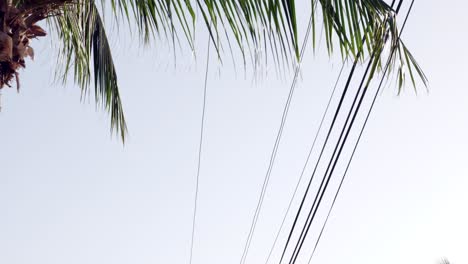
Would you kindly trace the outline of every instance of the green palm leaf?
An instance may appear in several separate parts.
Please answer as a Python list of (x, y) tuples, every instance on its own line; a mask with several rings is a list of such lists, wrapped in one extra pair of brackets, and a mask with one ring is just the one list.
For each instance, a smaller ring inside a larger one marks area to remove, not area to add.
[[(299, 44), (297, 10), (296, 1), (292, 0), (94, 0), (13, 0), (12, 5), (21, 10), (29, 10), (25, 19), (39, 15), (38, 20), (48, 18), (61, 41), (60, 58), (64, 66), (61, 72), (64, 79), (72, 72), (75, 82), (81, 87), (84, 97), (89, 93), (89, 88), (93, 83), (96, 102), (110, 111), (112, 131), (117, 131), (124, 141), (127, 130), (118, 88), (117, 77), (110, 47), (106, 36), (104, 24), (96, 5), (104, 6), (110, 4), (113, 16), (118, 23), (130, 25), (134, 21), (142, 41), (147, 43), (159, 36), (164, 36), (174, 44), (183, 35), (189, 49), (195, 52), (194, 35), (197, 20), (201, 18), (222, 61), (224, 46), (227, 42), (230, 50), (235, 42), (241, 53), (245, 65), (245, 56), (256, 58), (252, 53), (261, 50), (279, 64), (294, 62), (299, 59)], [(317, 21), (321, 18), (328, 52), (332, 55), (337, 45), (344, 60), (350, 57), (362, 59), (373, 54), (376, 58), (368, 81), (381, 71), (381, 58), (385, 56), (384, 48), (388, 42), (392, 50), (396, 50), (389, 66), (388, 77), (394, 69), (397, 73), (399, 91), (403, 87), (406, 73), (410, 76), (411, 81), (416, 87), (415, 74), (426, 84), (427, 78), (408, 49), (398, 35), (395, 12), (384, 0), (310, 0), (310, 13), (313, 24), (313, 42), (315, 48), (315, 36)], [(316, 4), (321, 6), (315, 9)]]
[[(118, 86), (116, 72), (112, 57), (111, 48), (109, 45), (102, 20), (94, 3), (83, 4), (69, 5), (62, 8), (62, 15), (54, 17), (54, 25), (56, 25), (58, 34), (63, 43), (62, 47), (60, 60), (65, 62), (64, 73), (63, 75), (65, 79), (69, 70), (73, 67), (74, 75), (76, 83), (81, 87), (83, 95), (87, 95), (92, 77), (94, 77), (94, 92), (97, 104), (104, 106), (111, 113), (111, 128), (119, 133), (124, 142), (127, 129), (123, 112)], [(90, 67), (92, 65), (92, 76)]]

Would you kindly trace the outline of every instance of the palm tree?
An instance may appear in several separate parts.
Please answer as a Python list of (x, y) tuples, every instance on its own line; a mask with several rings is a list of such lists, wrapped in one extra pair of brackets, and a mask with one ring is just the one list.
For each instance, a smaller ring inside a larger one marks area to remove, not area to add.
[[(105, 4), (110, 4), (113, 16), (118, 23), (130, 25), (133, 20), (144, 43), (149, 42), (158, 35), (163, 35), (175, 42), (183, 38), (189, 49), (195, 52), (194, 35), (198, 13), (207, 29), (221, 61), (225, 44), (230, 49), (235, 46), (241, 51), (242, 59), (245, 65), (245, 58), (260, 49), (280, 64), (297, 62), (300, 58), (297, 14), (295, 0), (140, 0), (0, 0), (0, 89), (11, 84), (14, 79), (19, 89), (18, 69), (25, 67), (25, 59), (34, 57), (34, 50), (29, 44), (31, 39), (46, 36), (46, 31), (37, 24), (45, 19), (57, 36), (61, 44), (60, 53), (62, 61), (64, 78), (72, 71), (75, 81), (85, 95), (89, 93), (89, 88), (93, 86), (97, 105), (101, 105), (110, 112), (112, 131), (117, 131), (124, 141), (127, 129), (121, 103), (116, 73), (102, 15)], [(397, 72), (399, 89), (403, 84), (407, 72), (414, 84), (414, 70), (425, 83), (426, 79), (420, 68), (398, 35), (395, 11), (384, 0), (311, 0), (310, 7), (313, 42), (315, 47), (316, 21), (320, 16), (329, 53), (331, 54), (337, 45), (344, 60), (349, 58), (362, 59), (371, 54), (376, 57), (369, 80), (380, 70), (384, 46), (388, 43), (396, 51), (389, 67)]]

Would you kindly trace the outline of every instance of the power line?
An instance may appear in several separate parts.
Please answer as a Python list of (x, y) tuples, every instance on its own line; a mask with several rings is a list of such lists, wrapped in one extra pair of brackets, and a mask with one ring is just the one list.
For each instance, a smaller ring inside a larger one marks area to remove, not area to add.
[[(317, 168), (320, 161), (326, 145), (327, 145), (331, 132), (333, 129), (337, 116), (339, 113), (345, 96), (350, 84), (351, 79), (354, 73), (355, 68), (359, 57), (361, 56), (359, 51), (352, 68), (350, 73), (337, 109), (321, 151), (305, 193), (302, 200), (289, 234), (288, 238), (284, 247), (280, 262), (281, 263), (284, 257), (293, 233), (295, 229), (297, 222), (305, 201), (308, 193)], [(290, 260), (290, 263), (294, 262), (297, 258), (299, 252), (309, 228), (312, 220), (310, 220), (312, 210), (317, 202), (318, 196), (323, 186), (332, 161), (335, 156), (338, 145), (336, 147), (334, 151), (326, 172), (323, 178), (311, 209), (308, 216), (305, 224), (301, 232), (298, 242), (297, 242)], [(366, 75), (373, 60), (373, 56), (372, 56), (362, 80), (360, 85), (359, 90), (354, 100), (344, 126), (337, 144), (339, 144), (343, 135), (344, 130), (349, 120), (349, 117), (358, 97), (357, 97), (361, 90)], [(325, 185), (325, 189), (328, 184), (329, 178)], [(306, 232), (305, 230), (306, 226), (308, 226)], [(319, 198), (321, 199), (323, 195)], [(308, 224), (309, 220), (311, 222)], [(314, 214), (315, 217), (315, 211)]]
[(197, 207), (198, 201), (199, 183), (201, 163), (202, 152), (203, 140), (204, 129), (205, 117), (206, 108), (207, 88), (208, 73), (209, 69), (210, 45), (210, 39), (208, 42), (207, 55), (204, 85), (203, 102), (201, 122), (200, 131), (200, 135), (198, 153), (197, 175), (196, 176), (196, 185), (194, 201), (194, 208), (192, 224), (191, 246), (190, 247), (190, 258), (189, 263), (191, 264), (193, 259), (194, 238), (195, 238), (196, 223)]
[[(265, 263), (267, 264), (271, 256), (280, 234), (282, 230), (293, 201), (296, 195), (299, 186), (304, 174), (309, 161), (317, 139), (322, 127), (325, 118), (327, 114), (338, 83), (341, 77), (342, 73), (344, 69), (345, 63), (343, 63), (338, 75), (338, 76), (324, 112), (320, 123), (312, 144), (309, 150), (309, 152), (299, 178), (296, 184), (294, 191), (287, 208), (277, 233), (276, 234), (272, 247), (270, 249), (267, 259)], [(320, 39), (322, 36), (323, 27), (320, 35)], [(321, 42), (319, 39), (319, 46)], [(393, 2), (392, 5), (393, 7)]]
[(260, 195), (254, 215), (249, 232), (244, 248), (240, 263), (245, 263), (250, 246), (253, 235), (255, 230), (265, 194), (269, 181), (271, 174), (272, 169), (275, 161), (277, 152), (282, 135), (284, 127), (289, 110), (291, 102), (293, 96), (299, 73), (300, 68), (300, 64), (304, 55), (307, 42), (310, 35), (312, 24), (312, 15), (311, 15), (305, 37), (301, 48), (300, 57), (298, 63), (296, 67), (295, 72), (288, 96), (284, 107), (281, 121), (280, 125), (274, 145), (266, 175), (265, 176)]
[(310, 179), (304, 195), (295, 218), (289, 234), (280, 259), (279, 263), (281, 263), (283, 259), (291, 238), (293, 231), (294, 230), (305, 201), (307, 194), (309, 190), (316, 171), (319, 163), (324, 152), (325, 147), (329, 139), (332, 130), (336, 121), (339, 111), (340, 110), (346, 94), (350, 84), (351, 79), (354, 73), (355, 69), (357, 65), (358, 59), (360, 56), (360, 51), (356, 57), (352, 67), (349, 75), (344, 89), (339, 102), (334, 116), (328, 132), (317, 161)]
[[(348, 125), (349, 118), (352, 113), (355, 103), (362, 88), (368, 71), (370, 67), (376, 51), (374, 50), (370, 61), (361, 82), (358, 93), (357, 93), (347, 117), (345, 124), (341, 132), (340, 137), (335, 147), (333, 154), (323, 178), (306, 221), (304, 225), (290, 261), (290, 263), (295, 263), (302, 247), (308, 232), (314, 219), (322, 200), (331, 178), (336, 167), (338, 161), (353, 125), (358, 112), (361, 106), (363, 100), (368, 89), (369, 82), (367, 82), (364, 90), (361, 96), (348, 128), (345, 127)], [(347, 131), (342, 142), (341, 139), (346, 129)], [(400, 6), (403, 0), (400, 0)], [(329, 173), (327, 177), (328, 171)]]
[[(381, 89), (385, 75), (389, 67), (392, 57), (395, 53), (395, 49), (393, 49), (389, 57), (387, 62), (380, 82), (375, 94), (371, 105), (357, 140), (354, 147), (348, 163), (337, 190), (326, 218), (322, 227), (320, 233), (316, 242), (314, 248), (308, 262), (309, 264), (315, 252), (324, 231), (325, 227), (327, 223), (332, 210), (334, 206), (346, 176), (349, 168), (354, 156), (364, 130), (367, 124), (369, 118), (372, 111), (378, 95)], [(410, 6), (407, 14), (399, 34), (398, 39), (400, 39), (402, 33), (414, 3), (414, 0), (413, 0)]]
[(271, 256), (278, 239), (283, 227), (288, 214), (299, 187), (300, 183), (301, 182), (312, 153), (316, 143), (316, 141), (323, 125), (324, 121), (329, 109), (330, 105), (338, 84), (339, 80), (344, 69), (344, 62), (340, 70), (332, 92), (329, 99), (318, 128), (316, 133), (312, 144), (310, 148), (304, 165), (299, 178), (297, 182), (292, 196), (289, 203), (286, 211), (282, 220), (281, 224), (275, 237), (275, 239), (271, 248), (265, 264), (267, 264)]
[[(346, 133), (342, 143), (337, 153), (336, 152), (346, 127), (353, 108), (357, 98), (357, 95), (354, 100), (346, 121), (345, 126), (342, 131), (330, 161), (319, 188), (319, 190), (316, 195), (311, 209), (309, 213), (300, 235), (298, 242), (295, 248), (291, 259), (289, 263), (295, 263), (302, 247), (310, 227), (315, 217), (316, 213), (323, 198), (325, 191), (327, 188), (336, 165), (339, 159), (341, 152), (349, 134), (352, 125), (354, 121), (354, 117), (351, 121), (350, 126)], [(362, 81), (364, 81), (368, 71), (369, 67), (368, 67), (363, 77)], [(361, 86), (357, 94), (358, 96), (362, 87), (362, 83)], [(361, 100), (365, 94), (366, 90), (364, 90)], [(372, 58), (368, 65), (373, 61)], [(330, 165), (334, 162), (331, 168)], [(358, 111), (360, 104), (358, 104)], [(329, 171), (328, 177), (326, 176)], [(361, 103), (362, 101), (358, 102)]]

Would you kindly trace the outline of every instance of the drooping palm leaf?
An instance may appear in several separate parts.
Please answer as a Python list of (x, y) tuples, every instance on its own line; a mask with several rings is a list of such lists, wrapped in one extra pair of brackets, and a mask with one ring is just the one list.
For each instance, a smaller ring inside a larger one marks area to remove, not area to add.
[[(226, 42), (231, 50), (231, 41), (235, 43), (243, 55), (243, 61), (248, 54), (255, 59), (253, 53), (261, 50), (268, 56), (273, 56), (275, 63), (289, 63), (299, 59), (299, 40), (297, 10), (296, 1), (292, 0), (60, 0), (13, 0), (12, 5), (21, 10), (30, 10), (26, 18), (39, 14), (41, 18), (50, 18), (62, 43), (61, 50), (64, 77), (71, 73), (85, 96), (89, 91), (90, 85), (94, 82), (96, 102), (103, 105), (111, 114), (111, 126), (125, 139), (126, 127), (119, 93), (115, 68), (104, 28), (104, 22), (98, 12), (97, 4), (104, 6), (109, 3), (114, 16), (120, 24), (130, 24), (134, 21), (142, 41), (149, 42), (159, 35), (165, 36), (174, 43), (178, 36), (184, 35), (189, 49), (195, 52), (194, 35), (197, 19), (202, 19), (221, 60)], [(426, 77), (417, 63), (398, 35), (395, 12), (384, 0), (310, 0), (310, 12), (315, 36), (317, 21), (321, 18), (327, 47), (330, 54), (338, 47), (343, 58), (354, 57), (364, 58), (373, 54), (376, 58), (368, 82), (379, 72), (385, 44), (389, 43), (392, 50), (397, 50), (391, 61), (390, 69), (397, 72), (399, 90), (403, 85), (406, 71), (415, 86), (415, 73), (426, 83)], [(321, 8), (315, 8), (315, 4), (319, 4)]]
[(111, 127), (118, 132), (124, 141), (127, 129), (123, 112), (118, 86), (116, 72), (112, 57), (111, 49), (105, 32), (104, 25), (97, 8), (95, 4), (91, 2), (86, 4), (80, 3), (63, 7), (61, 15), (54, 17), (55, 24), (59, 30), (57, 30), (59, 36), (63, 41), (60, 60), (65, 63), (65, 68), (64, 78), (66, 78), (68, 70), (73, 67), (75, 80), (82, 89), (82, 94), (86, 96), (93, 76), (94, 79), (94, 88), (96, 103), (104, 106), (111, 113)]

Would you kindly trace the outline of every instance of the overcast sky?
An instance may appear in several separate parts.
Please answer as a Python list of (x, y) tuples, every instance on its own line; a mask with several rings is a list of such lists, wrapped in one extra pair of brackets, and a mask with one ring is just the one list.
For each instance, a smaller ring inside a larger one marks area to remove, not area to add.
[[(37, 61), (27, 61), (27, 69), (21, 72), (22, 90), (18, 95), (14, 89), (2, 89), (2, 111), (0, 115), (0, 263), (19, 264), (188, 263), (205, 66), (206, 34), (198, 34), (199, 54), (196, 62), (187, 51), (178, 54), (175, 68), (167, 45), (160, 43), (144, 48), (123, 30), (119, 38), (114, 37), (115, 57), (130, 136), (125, 146), (109, 134), (109, 117), (94, 106), (93, 101), (81, 103), (79, 89), (73, 85), (54, 84), (55, 53), (50, 40), (33, 41)], [(358, 263), (363, 264), (433, 264), (445, 256), (455, 264), (468, 263), (467, 247), (468, 243), (468, 165), (468, 88), (465, 81), (468, 71), (467, 57), (466, 1), (418, 0), (402, 37), (430, 79), (429, 93), (420, 85), (416, 94), (410, 85), (397, 97), (394, 85), (387, 86), (378, 100), (326, 230), (313, 260), (322, 264)], [(233, 68), (228, 58), (223, 67), (212, 57), (209, 71), (205, 131), (200, 180), (199, 205), (193, 263), (210, 264), (239, 262), (268, 163), (293, 73), (289, 72), (279, 79), (270, 63), (254, 81), (250, 73), (244, 74), (240, 64)], [(315, 57), (310, 50), (306, 53), (302, 73), (294, 98), (247, 263), (264, 263), (300, 173), (341, 64), (338, 56), (328, 59), (323, 45)], [(309, 240), (316, 239), (317, 230), (315, 226)], [(306, 23), (308, 14), (300, 13), (300, 19)], [(314, 168), (308, 165), (307, 177)], [(329, 207), (330, 196), (323, 207)], [(335, 176), (341, 176), (341, 167)]]

